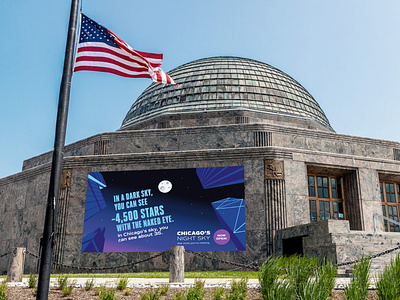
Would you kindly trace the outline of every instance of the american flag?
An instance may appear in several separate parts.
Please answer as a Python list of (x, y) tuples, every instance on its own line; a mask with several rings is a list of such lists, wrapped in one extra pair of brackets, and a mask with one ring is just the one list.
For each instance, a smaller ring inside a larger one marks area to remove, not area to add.
[(80, 33), (75, 62), (74, 71), (93, 71), (106, 72), (126, 77), (135, 78), (149, 78), (156, 82), (167, 84), (176, 84), (173, 79), (160, 68), (162, 61), (163, 55), (143, 52), (132, 49), (132, 48), (110, 30), (92, 20), (85, 15), (81, 13), (81, 24)]

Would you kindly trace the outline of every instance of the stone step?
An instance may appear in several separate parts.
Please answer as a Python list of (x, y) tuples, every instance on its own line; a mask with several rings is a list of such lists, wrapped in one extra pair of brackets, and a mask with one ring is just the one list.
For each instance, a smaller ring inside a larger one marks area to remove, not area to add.
[(384, 235), (382, 234), (375, 235), (369, 234), (352, 234), (347, 233), (339, 235), (332, 235), (331, 237), (333, 243), (343, 243), (356, 244), (363, 243), (361, 244), (386, 245), (394, 245), (392, 246), (400, 245), (400, 234), (395, 235), (395, 234)]

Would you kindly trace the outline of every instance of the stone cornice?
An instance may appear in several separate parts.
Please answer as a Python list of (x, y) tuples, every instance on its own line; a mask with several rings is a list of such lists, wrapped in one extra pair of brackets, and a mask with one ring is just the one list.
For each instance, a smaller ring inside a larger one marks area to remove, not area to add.
[[(296, 155), (302, 155), (325, 156), (335, 158), (374, 163), (387, 163), (396, 166), (400, 169), (400, 161), (335, 153), (277, 147), (250, 147), (246, 148), (236, 148), (213, 150), (200, 150), (178, 151), (159, 152), (124, 154), (99, 155), (83, 156), (75, 157), (77, 156), (64, 157), (63, 168), (91, 167), (108, 166), (115, 164), (138, 164), (143, 163), (160, 165), (160, 163), (177, 163), (188, 162), (211, 161), (216, 161), (239, 160), (243, 161), (255, 159), (296, 159)], [(1, 179), (0, 180), (0, 186), (34, 177), (38, 175), (50, 172), (51, 166), (50, 162)], [(341, 167), (343, 165), (337, 165), (326, 162), (321, 162), (320, 165)], [(380, 168), (379, 172), (392, 172)], [(352, 167), (357, 169), (357, 164), (353, 164)], [(307, 159), (300, 160), (309, 163)]]
[[(398, 170), (396, 171), (392, 169), (385, 170), (384, 168), (376, 168), (377, 171), (381, 173), (388, 173), (392, 174), (396, 173), (400, 173), (400, 161), (394, 160), (376, 158), (344, 154), (333, 153), (329, 152), (322, 152), (310, 150), (296, 149), (284, 148), (293, 154), (293, 160), (302, 161), (307, 164), (314, 165), (319, 165), (322, 167), (329, 167), (344, 168), (346, 167), (354, 169), (363, 168), (362, 163), (366, 163), (385, 164), (389, 164), (393, 166), (397, 166)], [(320, 162), (311, 161), (310, 159), (298, 159), (297, 157), (298, 153), (300, 155), (304, 154), (310, 158), (310, 156), (327, 157), (337, 159), (347, 160), (351, 160), (353, 162), (347, 165), (341, 164), (337, 164), (323, 160)], [(367, 167), (371, 169), (371, 166)]]
[(180, 163), (185, 162), (208, 161), (245, 160), (265, 158), (276, 159), (276, 158), (287, 159), (292, 159), (292, 154), (284, 149), (283, 148), (279, 149), (271, 147), (266, 148), (236, 148), (224, 149), (176, 151), (142, 153), (126, 154), (121, 154), (90, 156), (72, 157), (68, 159), (68, 162), (65, 162), (65, 167), (90, 166), (121, 164), (129, 164), (146, 163), (159, 165), (161, 163)]
[(5, 177), (0, 179), (0, 186), (19, 181), (35, 177), (42, 174), (47, 173), (50, 175), (51, 167), (51, 163), (47, 163), (36, 167), (34, 167), (24, 171)]
[(282, 134), (290, 134), (300, 136), (310, 137), (320, 139), (324, 139), (335, 140), (343, 142), (347, 142), (378, 145), (393, 148), (400, 148), (400, 143), (391, 141), (361, 137), (321, 131), (315, 130), (298, 128), (281, 125), (263, 124), (229, 124), (227, 125), (221, 125), (198, 127), (175, 128), (167, 129), (161, 129), (126, 131), (118, 131), (110, 133), (110, 137), (113, 135), (118, 138), (145, 137), (152, 135), (156, 136), (163, 135), (167, 132), (175, 136), (204, 133), (214, 133), (217, 131), (223, 133), (228, 133), (234, 131), (246, 132), (259, 131), (267, 131)]
[[(181, 151), (159, 152), (124, 154), (94, 155), (86, 156), (75, 156), (65, 157), (63, 163), (63, 168), (91, 167), (95, 167), (104, 165), (107, 166), (115, 164), (138, 164), (143, 163), (159, 165), (161, 163), (180, 163), (184, 162), (209, 161), (244, 160), (265, 158), (270, 159), (280, 158), (283, 159), (292, 159), (292, 154), (284, 149), (280, 149), (268, 147), (269, 148), (237, 148), (214, 150), (197, 150)], [(0, 186), (10, 183), (31, 178), (50, 171), (51, 167), (51, 163), (47, 163), (4, 178), (0, 179)]]
[[(125, 139), (147, 137), (152, 136), (156, 137), (165, 135), (165, 133), (178, 136), (196, 134), (202, 133), (202, 134), (219, 132), (220, 133), (232, 133), (232, 131), (246, 132), (261, 131), (268, 131), (273, 133), (309, 137), (317, 139), (335, 140), (340, 142), (364, 144), (374, 145), (384, 147), (400, 149), (400, 143), (391, 141), (346, 135), (336, 133), (290, 127), (281, 125), (263, 124), (230, 124), (226, 125), (221, 125), (198, 127), (175, 128), (167, 129), (152, 129), (128, 131), (121, 131), (102, 133), (93, 136), (65, 146), (65, 152), (73, 151), (75, 149), (90, 145), (101, 140), (110, 140), (114, 138), (118, 138)], [(26, 160), (27, 163), (29, 160), (51, 155), (51, 151), (42, 154)]]

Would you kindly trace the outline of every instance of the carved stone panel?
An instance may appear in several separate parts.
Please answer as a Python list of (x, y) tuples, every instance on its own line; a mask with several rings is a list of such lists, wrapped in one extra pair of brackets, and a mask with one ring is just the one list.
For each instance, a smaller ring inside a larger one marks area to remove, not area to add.
[(69, 188), (71, 185), (71, 183), (72, 169), (63, 169), (62, 172), (60, 185), (60, 189)]
[(264, 160), (264, 172), (265, 180), (284, 180), (284, 161), (272, 160)]

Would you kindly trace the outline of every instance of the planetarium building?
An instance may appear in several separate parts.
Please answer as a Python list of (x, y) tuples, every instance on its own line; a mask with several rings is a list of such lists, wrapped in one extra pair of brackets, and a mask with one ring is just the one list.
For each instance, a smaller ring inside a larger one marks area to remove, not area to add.
[[(202, 252), (213, 260), (190, 253), (185, 254), (186, 270), (213, 269), (232, 269), (223, 260), (245, 264), (260, 263), (269, 255), (297, 253), (331, 258), (340, 263), (359, 258), (363, 254), (375, 254), (400, 245), (400, 237), (398, 220), (400, 205), (400, 144), (396, 142), (344, 135), (334, 131), (319, 104), (302, 85), (285, 73), (265, 63), (237, 57), (211, 57), (190, 62), (168, 72), (178, 85), (151, 84), (131, 106), (118, 131), (99, 134), (66, 146), (57, 212), (53, 261), (59, 264), (84, 267), (113, 267), (144, 259), (164, 250), (152, 246), (165, 244), (156, 241), (165, 233), (169, 242), (184, 245), (186, 249)], [(0, 179), (0, 255), (16, 247), (22, 247), (39, 256), (44, 220), (52, 153), (48, 152), (24, 161), (22, 172)], [(188, 192), (176, 196), (173, 207), (166, 202), (150, 204), (156, 193), (155, 188), (134, 188), (112, 193), (105, 190), (110, 187), (126, 187), (134, 181), (159, 183), (164, 173), (167, 185), (157, 187), (162, 193), (197, 187), (181, 175), (194, 169), (205, 191), (200, 198), (211, 204), (226, 236), (232, 240), (232, 248), (217, 250), (221, 243), (209, 226), (215, 220), (205, 214), (194, 222), (178, 221), (178, 211), (189, 212), (194, 201)], [(168, 252), (156, 258), (119, 270), (126, 271), (168, 270)], [(227, 200), (234, 202), (234, 225), (219, 212), (214, 201)], [(135, 240), (118, 240), (114, 248), (107, 248), (107, 235), (114, 230), (117, 237), (135, 236)], [(205, 173), (215, 174), (223, 170), (224, 184), (205, 183)], [(39, 264), (34, 256), (26, 256), (25, 273), (34, 272)], [(113, 207), (112, 219), (96, 218), (107, 207)], [(391, 258), (389, 254), (372, 261), (375, 268)], [(125, 245), (138, 243), (139, 238), (146, 243), (131, 251)], [(1, 257), (0, 270), (3, 274), (7, 269), (7, 257)], [(149, 235), (153, 227), (162, 233)], [(243, 174), (236, 178), (233, 174), (237, 170)], [(107, 195), (111, 195), (112, 203), (107, 203)], [(210, 237), (217, 245), (207, 242)], [(172, 180), (166, 177), (175, 172)], [(96, 226), (88, 224), (95, 219)]]

